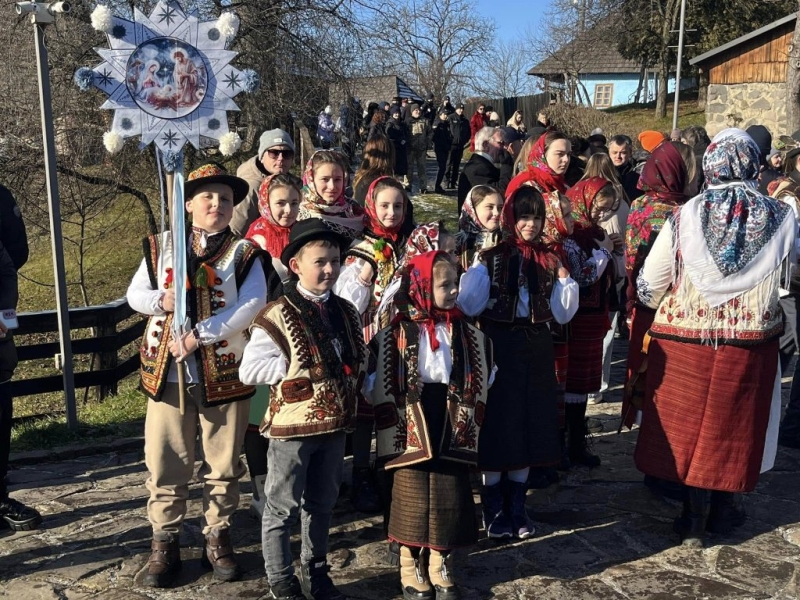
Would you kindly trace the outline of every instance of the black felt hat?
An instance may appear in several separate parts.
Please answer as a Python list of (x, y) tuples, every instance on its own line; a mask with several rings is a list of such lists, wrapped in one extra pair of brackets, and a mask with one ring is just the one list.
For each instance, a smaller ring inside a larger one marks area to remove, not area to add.
[(299, 250), (308, 242), (320, 240), (327, 240), (332, 242), (338, 246), (340, 250), (344, 247), (346, 240), (342, 235), (336, 232), (324, 220), (317, 218), (311, 218), (298, 221), (293, 225), (291, 229), (288, 243), (282, 252), (280, 258), (282, 263), (287, 267), (289, 266), (289, 260), (296, 255)]

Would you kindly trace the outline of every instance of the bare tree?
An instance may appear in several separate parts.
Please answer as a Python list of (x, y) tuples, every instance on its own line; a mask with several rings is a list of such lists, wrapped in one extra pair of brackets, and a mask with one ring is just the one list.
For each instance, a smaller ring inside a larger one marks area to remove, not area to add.
[(393, 18), (390, 25), (383, 14), (376, 16), (373, 25), (374, 30), (382, 33), (372, 39), (383, 65), (408, 78), (419, 87), (420, 92), (431, 92), (439, 99), (459, 88), (468, 89), (474, 77), (480, 77), (485, 69), (485, 55), (492, 45), (495, 29), (494, 21), (478, 16), (473, 5), (465, 0), (415, 0), (411, 3), (392, 7)]
[[(789, 63), (787, 71), (787, 119), (788, 131), (795, 131), (800, 128), (800, 17), (796, 22), (789, 54)], [(798, 10), (800, 10), (800, 0), (798, 3)]]
[(528, 95), (535, 93), (535, 80), (526, 73), (529, 66), (529, 47), (522, 39), (507, 41), (499, 39), (490, 50), (483, 64), (483, 70), (473, 79), (472, 87), (476, 95), (492, 98), (512, 97)]

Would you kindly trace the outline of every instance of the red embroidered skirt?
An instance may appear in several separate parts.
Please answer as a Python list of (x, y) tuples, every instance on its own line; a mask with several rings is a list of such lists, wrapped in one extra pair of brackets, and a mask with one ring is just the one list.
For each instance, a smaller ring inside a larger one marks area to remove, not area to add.
[(653, 338), (649, 347), (646, 393), (641, 428), (634, 457), (637, 467), (646, 474), (704, 489), (735, 492), (753, 491), (759, 477), (778, 359), (778, 339), (751, 347), (719, 346), (716, 350), (712, 347)]
[(610, 326), (607, 313), (583, 313), (579, 310), (570, 323), (569, 348), (569, 363), (567, 375), (566, 393), (585, 394), (599, 391), (602, 383), (603, 341)]
[[(644, 338), (655, 317), (655, 311), (639, 306), (635, 306), (632, 311), (627, 360), (626, 385), (631, 378), (640, 368), (645, 356), (641, 352)], [(621, 413), (623, 424), (630, 429), (635, 422), (637, 411), (631, 404), (629, 395), (623, 390)]]

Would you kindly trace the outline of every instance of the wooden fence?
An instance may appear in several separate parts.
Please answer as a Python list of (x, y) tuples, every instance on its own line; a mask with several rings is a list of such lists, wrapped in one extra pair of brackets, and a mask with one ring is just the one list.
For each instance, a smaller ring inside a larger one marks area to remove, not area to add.
[(470, 119), (480, 104), (493, 107), (494, 111), (499, 113), (500, 118), (500, 125), (505, 126), (507, 121), (516, 110), (522, 111), (525, 125), (529, 128), (535, 124), (538, 112), (549, 105), (550, 101), (550, 93), (541, 93), (539, 94), (519, 97), (484, 99), (479, 98), (464, 102), (465, 107), (464, 114), (466, 118)]
[[(97, 332), (94, 337), (72, 340), (72, 351), (74, 355), (87, 354), (96, 354), (99, 360), (95, 361), (96, 369), (75, 373), (75, 389), (92, 387), (97, 388), (97, 396), (101, 399), (116, 392), (118, 382), (138, 369), (139, 365), (138, 352), (121, 360), (119, 354), (121, 349), (140, 338), (144, 332), (145, 320), (140, 319), (118, 331), (118, 325), (136, 314), (130, 307), (124, 297), (103, 305), (69, 309), (70, 330), (92, 328)], [(19, 329), (15, 330), (15, 339), (20, 362), (43, 359), (53, 359), (60, 351), (59, 341), (27, 344), (20, 337), (30, 334), (58, 333), (57, 311), (19, 313)], [(61, 374), (14, 380), (10, 383), (13, 396), (18, 397), (64, 390)]]

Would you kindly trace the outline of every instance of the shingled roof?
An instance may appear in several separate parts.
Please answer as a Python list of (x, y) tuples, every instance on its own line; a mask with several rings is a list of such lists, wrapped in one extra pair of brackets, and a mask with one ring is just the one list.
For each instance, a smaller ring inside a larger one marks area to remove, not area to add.
[(527, 71), (527, 74), (553, 80), (560, 78), (566, 70), (576, 71), (581, 74), (608, 73), (639, 73), (641, 68), (641, 62), (624, 58), (618, 51), (615, 43), (616, 39), (612, 29), (606, 26), (599, 25), (586, 31)]
[(400, 78), (394, 75), (385, 76), (354, 78), (349, 79), (344, 82), (338, 82), (331, 84), (329, 92), (331, 102), (343, 102), (346, 96), (352, 96), (360, 99), (362, 106), (366, 107), (369, 102), (391, 101), (394, 96), (410, 97), (417, 101), (423, 101), (422, 97)]

